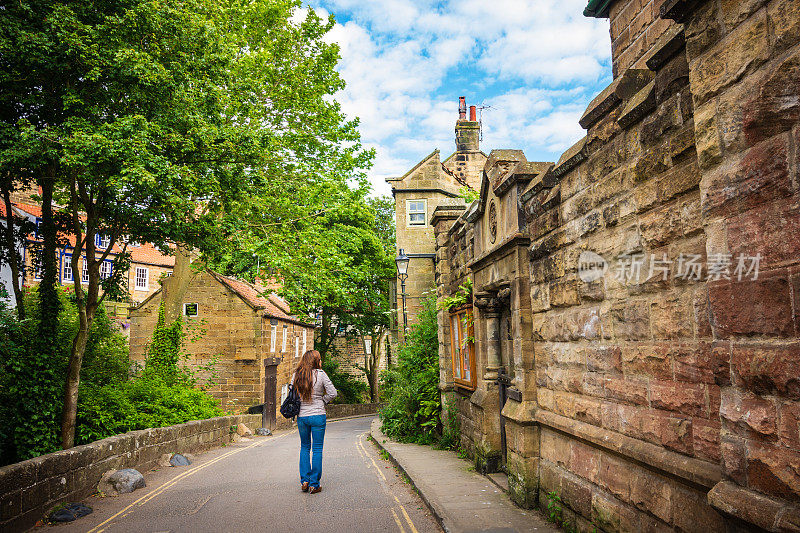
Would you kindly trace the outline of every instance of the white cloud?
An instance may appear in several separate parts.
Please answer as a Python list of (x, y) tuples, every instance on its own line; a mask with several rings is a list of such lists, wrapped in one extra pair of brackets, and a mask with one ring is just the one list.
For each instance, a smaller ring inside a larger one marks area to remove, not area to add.
[(457, 96), (464, 94), (471, 105), (482, 103), (491, 107), (483, 110), (484, 138), (482, 146), (485, 152), (498, 147), (524, 149), (528, 157), (555, 159), (585, 133), (576, 122), (590, 99), (610, 80), (608, 22), (581, 16), (587, 0), (451, 0), (444, 2), (429, 0), (313, 0), (312, 5), (321, 14), (333, 13), (339, 22), (326, 38), (340, 45), (342, 58), (338, 69), (348, 85), (337, 97), (346, 115), (360, 117), (363, 143), (376, 149), (375, 166), (368, 172), (377, 194), (389, 193), (386, 176), (400, 176), (436, 147), (446, 156), (454, 149), (453, 129), (457, 114)]

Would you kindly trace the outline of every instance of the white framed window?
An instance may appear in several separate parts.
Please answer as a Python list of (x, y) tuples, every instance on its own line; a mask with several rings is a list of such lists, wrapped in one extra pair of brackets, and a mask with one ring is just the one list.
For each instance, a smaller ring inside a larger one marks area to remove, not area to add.
[(195, 317), (199, 315), (199, 303), (183, 303), (183, 312), (184, 316), (191, 317)]
[(69, 282), (73, 281), (72, 256), (73, 255), (65, 254), (63, 259), (62, 278), (63, 281), (69, 281)]
[(103, 261), (100, 267), (100, 279), (105, 279), (109, 278), (112, 274), (112, 261)]
[(302, 343), (303, 355), (307, 350), (307, 330), (303, 328), (302, 339), (303, 337)]
[(272, 324), (274, 325), (271, 325), (270, 346), (270, 352), (275, 352), (276, 350), (277, 336), (277, 325)]
[(427, 200), (423, 199), (419, 200), (406, 200), (407, 222), (409, 226), (426, 226), (427, 210)]
[(88, 264), (86, 259), (85, 257), (81, 257), (82, 270), (81, 279), (81, 283), (86, 284), (90, 283), (89, 282)]
[(283, 327), (282, 348), (281, 352), (286, 352), (287, 348), (287, 338), (288, 328), (285, 324)]
[(135, 290), (148, 290), (149, 276), (149, 272), (148, 268), (144, 267), (136, 267), (135, 272)]
[(95, 238), (95, 242), (96, 246), (102, 249), (107, 249), (110, 244), (110, 237), (106, 235), (100, 234), (96, 234)]
[(295, 359), (298, 359), (300, 354), (299, 353), (299, 340), (300, 342), (299, 336), (296, 336), (295, 339)]

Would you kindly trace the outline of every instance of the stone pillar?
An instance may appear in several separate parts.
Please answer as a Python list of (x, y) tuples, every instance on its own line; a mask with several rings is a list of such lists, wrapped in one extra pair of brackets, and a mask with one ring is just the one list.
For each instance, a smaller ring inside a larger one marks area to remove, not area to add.
[(495, 381), (498, 377), (502, 363), (500, 329), (501, 303), (498, 298), (490, 296), (477, 297), (474, 304), (481, 310), (486, 323), (487, 353), (487, 363), (483, 375), (483, 379), (490, 382)]

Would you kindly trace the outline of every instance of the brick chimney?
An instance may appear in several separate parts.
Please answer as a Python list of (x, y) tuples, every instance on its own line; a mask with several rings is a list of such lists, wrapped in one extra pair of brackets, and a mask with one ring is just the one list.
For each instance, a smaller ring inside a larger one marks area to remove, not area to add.
[(455, 130), (455, 135), (456, 149), (457, 153), (463, 153), (478, 152), (480, 149), (479, 145), (480, 133), (480, 124), (476, 119), (476, 106), (470, 106), (469, 110), (470, 112), (469, 120), (466, 119), (466, 113), (467, 109), (466, 104), (465, 97), (459, 97), (459, 118), (456, 123)]

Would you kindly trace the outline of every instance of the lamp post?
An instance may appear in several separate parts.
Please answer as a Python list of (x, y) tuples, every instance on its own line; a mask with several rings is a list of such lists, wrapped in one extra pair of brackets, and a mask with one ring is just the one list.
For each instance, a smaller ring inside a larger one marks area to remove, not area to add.
[(408, 277), (407, 272), (409, 262), (409, 258), (405, 253), (403, 249), (399, 249), (399, 254), (396, 258), (396, 261), (398, 276), (401, 282), (401, 288), (403, 312), (404, 336), (405, 336), (407, 329), (406, 295), (405, 290), (405, 281)]

